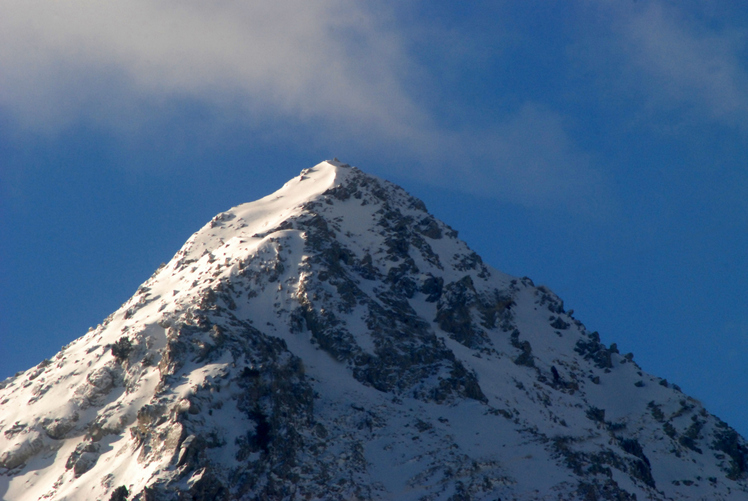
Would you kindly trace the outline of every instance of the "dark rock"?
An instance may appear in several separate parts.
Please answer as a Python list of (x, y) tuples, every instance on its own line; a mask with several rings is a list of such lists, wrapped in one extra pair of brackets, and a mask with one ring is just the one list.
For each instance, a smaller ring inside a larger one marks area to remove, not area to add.
[(519, 338), (520, 332), (515, 329), (510, 336), (510, 341), (513, 346), (521, 351), (520, 355), (514, 359), (514, 363), (517, 365), (531, 367), (535, 367), (534, 358), (532, 354), (532, 347), (528, 340), (520, 341)]
[(473, 323), (472, 311), (478, 303), (478, 296), (471, 277), (468, 275), (458, 281), (445, 285), (442, 294), (437, 303), (436, 321), (441, 329), (449, 334), (453, 339), (470, 348), (477, 348), (489, 342), (487, 335)]
[(603, 423), (605, 420), (605, 410), (595, 407), (590, 407), (586, 412), (586, 416), (591, 420)]
[(442, 239), (442, 231), (435, 219), (431, 217), (426, 217), (421, 220), (418, 224), (415, 229), (420, 233), (425, 236), (432, 239)]
[(594, 362), (597, 367), (603, 369), (608, 369), (613, 367), (611, 353), (603, 344), (599, 342), (599, 337), (595, 338), (596, 333), (595, 332), (589, 341), (581, 339), (577, 342), (574, 351), (583, 356), (584, 359)]
[(130, 340), (127, 336), (123, 336), (113, 345), (111, 347), (111, 352), (117, 361), (121, 363), (127, 360), (133, 348)]
[(442, 277), (435, 277), (429, 274), (428, 278), (426, 278), (421, 286), (420, 290), (423, 294), (427, 295), (426, 302), (435, 302), (439, 300), (442, 294), (443, 287), (444, 281)]
[(109, 499), (109, 501), (126, 501), (129, 495), (129, 492), (126, 486), (122, 485), (124, 486), (120, 486), (112, 492), (112, 494)]
[(556, 317), (554, 321), (551, 324), (552, 327), (559, 330), (564, 330), (569, 328), (570, 324), (564, 321), (559, 317)]
[(712, 446), (716, 449), (723, 452), (730, 457), (730, 461), (729, 468), (726, 469), (726, 475), (728, 479), (735, 480), (748, 477), (748, 447), (738, 433), (723, 422), (718, 422), (718, 428), (714, 434), (714, 439)]

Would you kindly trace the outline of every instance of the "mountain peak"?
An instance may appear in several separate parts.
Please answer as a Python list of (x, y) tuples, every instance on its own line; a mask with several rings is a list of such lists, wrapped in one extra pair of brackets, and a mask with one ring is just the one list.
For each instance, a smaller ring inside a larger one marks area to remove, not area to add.
[(4, 499), (234, 500), (279, 499), (745, 499), (748, 492), (748, 446), (738, 434), (669, 382), (645, 373), (629, 356), (599, 342), (550, 290), (491, 268), (446, 225), (429, 214), (422, 202), (395, 185), (333, 159), (306, 170), (268, 197), (229, 209), (207, 223), (117, 311), (51, 359), (0, 384), (0, 496)]

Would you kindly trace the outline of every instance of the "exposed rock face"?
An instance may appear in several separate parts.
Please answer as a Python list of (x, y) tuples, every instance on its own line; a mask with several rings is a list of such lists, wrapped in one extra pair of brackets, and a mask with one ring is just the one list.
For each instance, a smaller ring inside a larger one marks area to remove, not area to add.
[(334, 161), (307, 170), (272, 196), (219, 214), (196, 234), (119, 309), (94, 330), (64, 348), (55, 358), (0, 384), (0, 498), (11, 500), (223, 500), (308, 499), (519, 500), (748, 499), (748, 445), (737, 433), (667, 381), (645, 374), (630, 355), (622, 356), (565, 311), (563, 302), (548, 289), (491, 269), (457, 237), (456, 232), (426, 212), (424, 205), (396, 186)]

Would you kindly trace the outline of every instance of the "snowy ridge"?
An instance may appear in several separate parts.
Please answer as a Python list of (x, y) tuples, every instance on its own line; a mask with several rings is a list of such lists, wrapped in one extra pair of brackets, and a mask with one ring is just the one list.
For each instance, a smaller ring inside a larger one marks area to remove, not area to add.
[(272, 195), (221, 213), (203, 227), (114, 314), (49, 360), (0, 384), (0, 498), (9, 500), (344, 499), (592, 499), (748, 499), (748, 448), (743, 438), (672, 384), (644, 372), (629, 356), (601, 344), (549, 289), (489, 268), (450, 228), (429, 214), (421, 202), (394, 185), (334, 160), (305, 170)]

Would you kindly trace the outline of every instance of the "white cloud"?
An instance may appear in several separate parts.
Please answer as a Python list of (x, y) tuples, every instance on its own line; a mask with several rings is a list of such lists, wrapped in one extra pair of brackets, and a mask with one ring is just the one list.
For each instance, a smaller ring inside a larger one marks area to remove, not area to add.
[(12, 113), (24, 127), (53, 133), (83, 118), (132, 140), (146, 123), (153, 120), (153, 103), (178, 98), (197, 100), (225, 112), (228, 123), (240, 116), (251, 124), (287, 119), (322, 136), (343, 135), (369, 152), (378, 148), (420, 164), (422, 171), (412, 170), (411, 176), (424, 175), (434, 183), (528, 205), (578, 206), (577, 196), (589, 198), (601, 181), (590, 168), (590, 159), (576, 149), (558, 113), (528, 104), (489, 130), (455, 131), (436, 125), (429, 110), (405, 91), (413, 74), (423, 72), (407, 53), (402, 26), (399, 31), (389, 12), (374, 10), (374, 4), (333, 0), (266, 2), (227, 0), (205, 2), (194, 0), (4, 0), (0, 27), (0, 108)]
[(401, 90), (398, 72), (406, 65), (395, 34), (380, 27), (361, 4), (338, 1), (251, 2), (227, 0), (217, 2), (120, 0), (97, 1), (85, 0), (41, 0), (4, 2), (0, 25), (0, 102), (29, 126), (65, 122), (86, 106), (110, 108), (117, 105), (106, 100), (132, 99), (138, 95), (195, 97), (218, 103), (241, 103), (249, 112), (284, 115), (301, 119), (324, 116), (335, 118), (351, 113), (380, 128), (398, 128), (419, 118), (419, 112)]
[(683, 111), (698, 119), (740, 128), (744, 132), (748, 132), (745, 125), (748, 121), (748, 74), (742, 54), (748, 33), (725, 28), (716, 28), (709, 22), (713, 21), (705, 12), (695, 13), (694, 5), (667, 4), (663, 2), (653, 2), (640, 9), (613, 8), (613, 27), (621, 36), (613, 52), (623, 56), (620, 78), (633, 88), (642, 89), (650, 111)]

